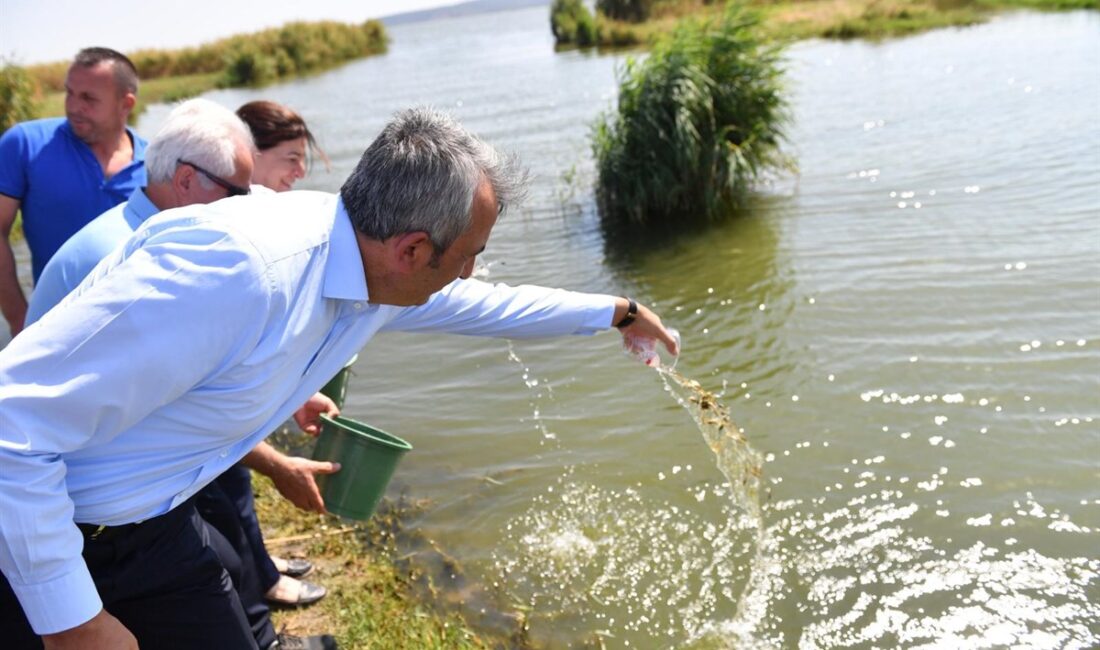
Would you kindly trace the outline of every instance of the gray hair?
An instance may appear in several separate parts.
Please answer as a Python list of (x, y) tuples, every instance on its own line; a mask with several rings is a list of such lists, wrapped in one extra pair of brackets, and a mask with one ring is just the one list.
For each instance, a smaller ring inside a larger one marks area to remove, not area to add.
[(114, 74), (117, 87), (121, 96), (127, 92), (137, 95), (138, 89), (138, 76), (135, 66), (129, 58), (120, 52), (107, 47), (90, 47), (80, 50), (74, 59), (72, 65), (87, 68), (91, 68), (105, 62), (111, 64)]
[[(251, 131), (234, 112), (207, 99), (193, 99), (180, 104), (170, 112), (166, 120), (147, 147), (145, 164), (149, 183), (163, 183), (171, 180), (181, 159), (200, 166), (218, 176), (232, 176), (236, 171), (234, 161), (238, 148), (244, 145), (250, 152), (255, 150)], [(199, 174), (200, 184), (209, 189), (213, 187), (209, 180)]]
[(437, 254), (445, 250), (470, 226), (474, 194), (483, 178), (492, 185), (500, 213), (523, 199), (529, 174), (514, 156), (502, 154), (470, 133), (448, 115), (419, 106), (399, 112), (364, 153), (357, 166), (340, 190), (344, 205), (356, 229), (372, 239), (381, 241), (397, 235), (420, 231), (427, 233)]

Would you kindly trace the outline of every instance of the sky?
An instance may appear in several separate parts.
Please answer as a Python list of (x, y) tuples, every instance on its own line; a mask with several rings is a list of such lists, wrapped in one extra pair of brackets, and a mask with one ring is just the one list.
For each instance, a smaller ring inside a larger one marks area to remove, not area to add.
[(277, 26), (293, 20), (334, 20), (353, 22), (455, 3), (460, 0), (264, 0), (257, 2), (234, 0), (186, 0), (180, 3), (161, 0), (0, 0), (0, 56), (23, 65), (69, 59), (84, 46), (105, 46), (125, 52), (145, 48), (176, 48), (196, 45), (230, 35)]

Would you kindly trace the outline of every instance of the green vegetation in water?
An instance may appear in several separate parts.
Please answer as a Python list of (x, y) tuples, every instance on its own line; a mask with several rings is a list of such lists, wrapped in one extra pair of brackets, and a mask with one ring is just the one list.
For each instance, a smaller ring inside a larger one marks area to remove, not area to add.
[(551, 6), (551, 29), (557, 44), (571, 43), (581, 46), (596, 45), (598, 38), (595, 19), (582, 0), (554, 0)]
[[(818, 37), (843, 39), (854, 38), (880, 38), (908, 34), (943, 27), (975, 24), (1002, 10), (1021, 9), (1053, 10), (1100, 9), (1100, 0), (781, 0), (773, 1), (756, 0), (747, 3), (760, 13), (764, 34), (783, 40)], [(595, 27), (595, 37), (584, 40), (558, 38), (559, 44), (613, 46), (651, 45), (662, 35), (673, 30), (680, 19), (689, 16), (713, 16), (721, 12), (721, 5), (711, 0), (600, 0), (596, 5), (596, 14), (590, 18)]]
[[(175, 50), (145, 49), (128, 54), (137, 69), (141, 82), (138, 105), (130, 116), (133, 120), (147, 104), (180, 100), (219, 87), (259, 86), (286, 78), (319, 72), (339, 65), (353, 59), (386, 52), (389, 40), (381, 21), (370, 20), (360, 24), (348, 24), (331, 21), (289, 23), (281, 27), (232, 36), (200, 46)], [(17, 121), (64, 114), (64, 81), (70, 62), (62, 61), (23, 68), (5, 64), (0, 75), (0, 126), (6, 128)], [(9, 96), (18, 98), (10, 106), (3, 100)], [(28, 77), (31, 85), (26, 87)]]
[(628, 60), (620, 75), (618, 108), (599, 117), (594, 129), (593, 147), (597, 162), (597, 194), (601, 220), (606, 228), (630, 231), (666, 231), (727, 218), (745, 201), (756, 178), (767, 170), (791, 164), (778, 150), (787, 116), (780, 83), (779, 47), (764, 43), (752, 16), (731, 3), (718, 21), (685, 21), (670, 35), (659, 42), (645, 61)]

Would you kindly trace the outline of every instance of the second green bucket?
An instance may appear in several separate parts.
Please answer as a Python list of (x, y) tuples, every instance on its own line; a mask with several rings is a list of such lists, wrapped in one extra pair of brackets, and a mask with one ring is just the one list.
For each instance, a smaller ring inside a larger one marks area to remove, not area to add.
[(357, 521), (369, 519), (383, 495), (401, 457), (412, 448), (411, 444), (393, 435), (351, 419), (322, 415), (323, 427), (313, 452), (313, 460), (339, 462), (342, 468), (336, 473), (316, 476), (327, 511)]

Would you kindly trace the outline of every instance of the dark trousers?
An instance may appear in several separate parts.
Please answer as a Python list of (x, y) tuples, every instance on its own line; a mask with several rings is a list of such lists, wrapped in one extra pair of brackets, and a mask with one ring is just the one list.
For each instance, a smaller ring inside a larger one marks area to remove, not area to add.
[(215, 481), (236, 508), (242, 529), (252, 554), (259, 580), (261, 590), (264, 594), (278, 582), (280, 575), (265, 547), (263, 537), (255, 510), (254, 496), (251, 483), (251, 471), (246, 467), (238, 463), (218, 477)]
[[(83, 554), (105, 608), (134, 634), (142, 650), (234, 650), (257, 647), (231, 579), (211, 546), (210, 531), (198, 515), (192, 502), (187, 502), (168, 513), (136, 525), (107, 529), (94, 539), (86, 532)], [(7, 580), (0, 581), (0, 636), (3, 648), (36, 649), (44, 647), (33, 632)]]
[(236, 505), (225, 492), (218, 479), (202, 489), (197, 495), (196, 506), (201, 516), (211, 528), (210, 535), (212, 546), (229, 574), (237, 593), (254, 639), (260, 648), (267, 648), (277, 639), (270, 618), (270, 610), (263, 597), (267, 590), (261, 583), (255, 560)]

